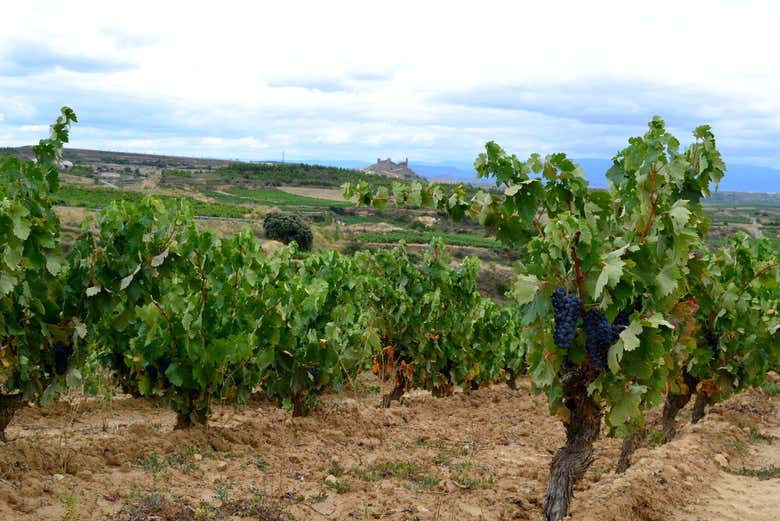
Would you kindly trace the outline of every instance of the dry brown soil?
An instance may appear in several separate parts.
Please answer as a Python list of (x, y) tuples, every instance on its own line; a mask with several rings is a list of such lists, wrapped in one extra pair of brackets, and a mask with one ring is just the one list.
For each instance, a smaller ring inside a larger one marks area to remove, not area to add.
[[(531, 393), (529, 380), (521, 380), (517, 392), (502, 385), (440, 399), (418, 391), (388, 409), (379, 408), (378, 381), (366, 377), (360, 391), (324, 397), (322, 406), (309, 418), (296, 418), (259, 397), (242, 409), (218, 408), (209, 426), (173, 432), (174, 414), (152, 402), (126, 397), (107, 402), (73, 396), (45, 409), (28, 408), (17, 414), (8, 430), (9, 443), (0, 446), (0, 520), (194, 520), (199, 519), (324, 520), (538, 520), (551, 456), (564, 439), (562, 425), (548, 414), (544, 397)], [(669, 520), (698, 521), (726, 520), (765, 521), (780, 519), (780, 478), (763, 479), (733, 474), (737, 470), (778, 469), (780, 459), (780, 425), (777, 410), (780, 399), (754, 389), (715, 407), (698, 425), (690, 425), (688, 409), (681, 412), (681, 428), (675, 441), (662, 447), (651, 444), (636, 453), (633, 467), (621, 476), (613, 473), (621, 442), (603, 437), (596, 443), (594, 463), (575, 492), (571, 519), (592, 521)]]

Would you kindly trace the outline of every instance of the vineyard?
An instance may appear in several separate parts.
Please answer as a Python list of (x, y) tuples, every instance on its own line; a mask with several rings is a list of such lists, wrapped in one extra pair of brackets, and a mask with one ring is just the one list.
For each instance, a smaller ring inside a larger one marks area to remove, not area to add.
[[(327, 475), (325, 494), (349, 496), (349, 483), (404, 482), (419, 493), (491, 491), (496, 482), (517, 501), (510, 503), (484, 492), (480, 500), (503, 505), (480, 510), (488, 519), (589, 518), (576, 496), (605, 472), (630, 475), (633, 463), (673, 454), (678, 447), (647, 448), (706, 435), (708, 410), (728, 420), (738, 444), (746, 436), (743, 427), (771, 415), (780, 351), (780, 258), (773, 242), (737, 234), (716, 249), (707, 244), (709, 221), (701, 204), (727, 171), (708, 126), (694, 129), (694, 143), (684, 148), (657, 117), (613, 159), (609, 190), (591, 190), (581, 169), (563, 154), (536, 155), (523, 162), (491, 141), (474, 163), (480, 177), (495, 180), (495, 190), (374, 180), (339, 171), (345, 199), (367, 207), (435, 208), (455, 221), (470, 220), (483, 226), (488, 236), (473, 243), (520, 252), (508, 304), (495, 302), (478, 291), (479, 259), (450, 260), (444, 241), (433, 236), (424, 255), (411, 254), (403, 243), (394, 248), (345, 254), (330, 250), (310, 251), (311, 233), (268, 254), (250, 230), (223, 238), (196, 225), (195, 214), (241, 216), (234, 207), (168, 196), (92, 197), (97, 213), (83, 223), (74, 244), (65, 251), (60, 242), (61, 226), (53, 205), (84, 198), (78, 188), (60, 190), (58, 165), (76, 115), (65, 107), (46, 138), (34, 148), (35, 162), (9, 156), (0, 162), (0, 444), (0, 499), (16, 498), (2, 515), (34, 515), (35, 507), (18, 496), (27, 486), (43, 493), (48, 484), (25, 484), (25, 473), (64, 475), (139, 462), (154, 475), (154, 495), (101, 491), (122, 519), (290, 519), (294, 510), (300, 518), (379, 518), (378, 514), (353, 515), (355, 502), (325, 516), (306, 493), (271, 495), (270, 486), (253, 485), (253, 502), (232, 495), (224, 477), (217, 507), (185, 508), (177, 496), (156, 490), (158, 474), (167, 468), (190, 469), (197, 461), (241, 447), (241, 461), (259, 472), (296, 462)], [(129, 433), (141, 433), (143, 422), (155, 426), (144, 448), (126, 437), (120, 450), (102, 435), (79, 435), (82, 449), (38, 447), (47, 457), (34, 456), (36, 435), (14, 424), (32, 425), (76, 394), (85, 402), (84, 421), (92, 427), (100, 411), (121, 410)], [(334, 446), (321, 447), (322, 462), (290, 438), (304, 439), (394, 452), (403, 448), (434, 460), (437, 473), (411, 462), (329, 458)], [(480, 444), (463, 445), (456, 429), (491, 446), (518, 443), (529, 448), (529, 467), (512, 474), (523, 462), (503, 454), (510, 468), (492, 469), (488, 458), (476, 458)], [(268, 167), (231, 165), (222, 169), (237, 177), (270, 176)], [(271, 191), (248, 195), (283, 201), (310, 200)], [(257, 455), (257, 448), (302, 453), (266, 455), (271, 463)], [(279, 217), (273, 227), (304, 226), (290, 217)], [(391, 519), (422, 519), (413, 511), (397, 511)], [(664, 519), (647, 505), (647, 519)], [(317, 179), (325, 171), (307, 170), (303, 174)], [(279, 476), (279, 488), (293, 486)], [(745, 419), (733, 412), (742, 405)]]

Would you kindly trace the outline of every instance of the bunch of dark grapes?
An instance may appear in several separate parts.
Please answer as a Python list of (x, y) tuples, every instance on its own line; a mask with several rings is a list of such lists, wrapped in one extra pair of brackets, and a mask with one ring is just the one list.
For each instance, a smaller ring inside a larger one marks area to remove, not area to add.
[(581, 315), (582, 303), (579, 297), (575, 294), (567, 294), (563, 288), (558, 288), (553, 293), (551, 298), (554, 310), (555, 329), (554, 330), (554, 341), (557, 347), (565, 349), (570, 348), (576, 335), (576, 329)]
[(740, 384), (742, 384), (745, 377), (746, 376), (745, 367), (744, 363), (740, 362), (737, 369), (737, 376), (740, 381)]
[(637, 297), (632, 304), (621, 310), (615, 318), (612, 324), (613, 330), (618, 334), (628, 326), (630, 322), (630, 316), (635, 311), (641, 311), (642, 305), (641, 298)]
[(165, 373), (170, 365), (171, 362), (169, 357), (164, 356), (159, 359), (157, 364), (159, 367), (159, 371), (161, 375), (161, 380), (163, 384), (163, 387), (170, 387), (170, 381)]
[(717, 359), (719, 355), (719, 335), (713, 331), (706, 329), (705, 332), (705, 338), (707, 343), (710, 347), (713, 353), (713, 357)]
[(67, 371), (68, 361), (73, 352), (73, 347), (58, 341), (56, 342), (54, 347), (55, 359), (55, 368), (56, 374), (61, 375)]
[(688, 388), (690, 392), (695, 392), (699, 380), (693, 376), (688, 372), (687, 367), (683, 366), (682, 373), (683, 381)]
[(598, 308), (592, 308), (585, 314), (584, 324), (584, 328), (586, 336), (586, 346), (591, 362), (598, 368), (604, 371), (607, 367), (607, 356), (609, 347), (617, 340), (617, 335), (613, 329), (612, 325)]

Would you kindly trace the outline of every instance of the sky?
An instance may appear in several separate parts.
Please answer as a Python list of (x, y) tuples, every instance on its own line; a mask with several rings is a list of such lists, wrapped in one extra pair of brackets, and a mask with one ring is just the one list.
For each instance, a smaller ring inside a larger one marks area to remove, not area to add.
[(359, 1), (209, 2), (141, 1), (127, 2), (43, 1), (6, 2), (0, 39), (0, 147), (30, 144), (44, 136), (62, 104), (71, 106), (80, 118), (70, 141), (73, 147), (242, 159), (365, 160), (368, 165), (378, 157), (433, 163), (470, 164), (489, 139), (519, 156), (562, 151), (576, 158), (610, 158), (657, 113), (685, 144), (698, 124), (711, 124), (727, 162), (780, 169), (780, 1), (671, 1), (511, 2)]

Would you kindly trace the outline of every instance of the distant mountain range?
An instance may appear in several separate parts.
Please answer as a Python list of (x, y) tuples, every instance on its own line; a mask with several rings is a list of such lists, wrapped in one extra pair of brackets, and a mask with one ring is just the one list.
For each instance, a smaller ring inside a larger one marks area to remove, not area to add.
[[(780, 170), (767, 167), (737, 164), (727, 164), (727, 173), (718, 187), (719, 191), (739, 192), (780, 193)], [(449, 163), (425, 163), (410, 161), (409, 166), (414, 172), (430, 181), (446, 181), (484, 183), (484, 179), (478, 180), (471, 164), (455, 162)], [(604, 174), (612, 165), (612, 161), (608, 159), (594, 158), (583, 158), (575, 160), (584, 170), (591, 184), (596, 187), (606, 187), (607, 180)], [(369, 162), (350, 160), (339, 161), (329, 160), (310, 160), (305, 162), (355, 169), (362, 169), (369, 166)]]

